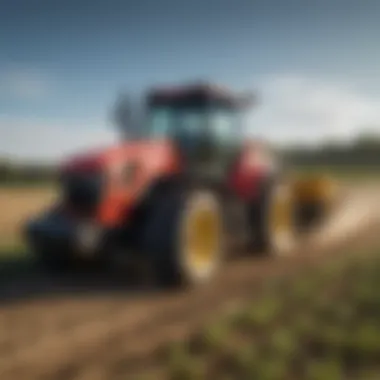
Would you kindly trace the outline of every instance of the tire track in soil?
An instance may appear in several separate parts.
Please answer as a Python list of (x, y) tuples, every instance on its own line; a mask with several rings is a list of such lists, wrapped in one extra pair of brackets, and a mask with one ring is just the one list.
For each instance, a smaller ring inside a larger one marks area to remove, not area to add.
[[(66, 331), (57, 330), (53, 333), (47, 332), (37, 343), (21, 348), (10, 357), (0, 358), (0, 378), (5, 380), (10, 379), (59, 379), (84, 378), (96, 372), (99, 375), (117, 377), (118, 373), (138, 369), (159, 344), (167, 339), (180, 338), (190, 330), (206, 319), (212, 317), (221, 310), (247, 298), (251, 298), (257, 287), (265, 278), (295, 272), (302, 266), (315, 264), (320, 260), (317, 249), (312, 256), (310, 247), (305, 247), (310, 254), (272, 261), (260, 259), (243, 259), (230, 265), (216, 281), (202, 290), (198, 289), (186, 293), (165, 295), (160, 294), (148, 296), (144, 299), (130, 300), (122, 297), (115, 301), (116, 311), (102, 317), (98, 314), (90, 321), (85, 320)], [(363, 192), (360, 196), (355, 198), (355, 208), (362, 207)], [(366, 202), (374, 202), (374, 191), (365, 195)], [(353, 235), (345, 244), (349, 246), (358, 241)], [(63, 312), (58, 302), (49, 312), (54, 314), (55, 308)], [(369, 226), (373, 221), (367, 220)], [(361, 229), (365, 229), (364, 222)], [(42, 309), (46, 311), (46, 304)], [(62, 314), (59, 318), (66, 318)], [(85, 302), (81, 307), (86, 307)]]

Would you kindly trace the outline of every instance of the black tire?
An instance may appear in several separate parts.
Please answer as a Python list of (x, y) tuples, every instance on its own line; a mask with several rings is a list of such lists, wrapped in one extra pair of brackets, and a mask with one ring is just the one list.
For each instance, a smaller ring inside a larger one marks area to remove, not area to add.
[(54, 256), (51, 252), (38, 252), (35, 256), (37, 265), (45, 271), (50, 272), (56, 274), (60, 274), (60, 273), (64, 274), (70, 272), (74, 267), (74, 263), (67, 257), (58, 257)]
[[(257, 200), (249, 205), (249, 217), (251, 225), (252, 236), (250, 248), (252, 252), (263, 254), (267, 256), (280, 256), (289, 255), (294, 249), (297, 233), (296, 206), (294, 201), (290, 183), (281, 178), (275, 178), (265, 182), (261, 188)], [(284, 236), (283, 243), (280, 243), (271, 226), (270, 216), (271, 210), (280, 192), (283, 192), (287, 195), (283, 195), (289, 204), (288, 216), (289, 220), (289, 225), (283, 233)]]
[(156, 279), (158, 285), (162, 287), (179, 287), (195, 285), (206, 282), (211, 279), (216, 272), (222, 260), (224, 250), (223, 235), (223, 231), (219, 229), (219, 244), (213, 255), (209, 265), (203, 273), (194, 269), (187, 261), (184, 247), (180, 243), (185, 221), (193, 207), (200, 207), (200, 203), (196, 206), (196, 202), (201, 198), (205, 200), (204, 207), (208, 207), (216, 212), (215, 216), (220, 222), (217, 228), (223, 228), (223, 223), (221, 205), (215, 193), (209, 190), (197, 189), (187, 191), (175, 190), (159, 197), (152, 209), (142, 236), (143, 241), (142, 246), (152, 265)]
[(327, 205), (321, 201), (320, 202), (316, 202), (305, 204), (302, 203), (298, 205), (298, 211), (297, 215), (299, 232), (307, 231), (317, 226), (327, 217), (328, 213)]
[(54, 251), (44, 250), (42, 251), (40, 250), (36, 252), (35, 257), (37, 265), (43, 269), (44, 271), (59, 275), (59, 274), (82, 273), (90, 272), (102, 268), (104, 269), (109, 262), (104, 258), (99, 257), (93, 260), (86, 260), (75, 256), (68, 253), (64, 255), (55, 255)]

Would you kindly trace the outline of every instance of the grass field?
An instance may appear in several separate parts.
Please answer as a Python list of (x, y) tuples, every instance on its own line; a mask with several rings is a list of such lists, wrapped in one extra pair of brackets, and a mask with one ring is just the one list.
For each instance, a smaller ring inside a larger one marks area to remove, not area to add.
[(152, 379), (159, 373), (161, 379), (232, 379), (295, 380), (299, 379), (322, 380), (361, 379), (372, 380), (380, 379), (380, 249), (367, 255), (358, 254), (304, 275), (293, 281), (286, 280), (269, 283), (263, 290), (260, 298), (250, 305), (210, 324), (183, 343), (169, 346), (162, 350), (162, 360)]

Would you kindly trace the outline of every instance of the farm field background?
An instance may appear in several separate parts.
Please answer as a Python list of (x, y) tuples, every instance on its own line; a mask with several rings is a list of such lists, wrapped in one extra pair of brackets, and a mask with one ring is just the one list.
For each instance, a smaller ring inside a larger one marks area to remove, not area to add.
[[(216, 363), (215, 374), (222, 369), (218, 363), (223, 359), (232, 365), (229, 370), (232, 380), (237, 372), (247, 374), (260, 370), (263, 379), (282, 380), (280, 369), (291, 371), (289, 357), (304, 339), (321, 348), (320, 356), (307, 355), (301, 371), (307, 371), (309, 378), (339, 380), (345, 364), (339, 358), (340, 348), (360, 356), (364, 351), (376, 358), (380, 351), (369, 335), (378, 336), (378, 325), (369, 317), (378, 315), (370, 310), (377, 305), (376, 293), (370, 290), (375, 284), (375, 268), (370, 278), (365, 272), (371, 268), (371, 261), (379, 252), (380, 212), (379, 186), (375, 173), (362, 174), (359, 180), (344, 173), (336, 173), (347, 193), (349, 210), (334, 225), (342, 228), (347, 220), (351, 221), (349, 234), (340, 229), (335, 230), (339, 239), (326, 238), (322, 246), (315, 245), (303, 247), (291, 257), (281, 260), (269, 260), (250, 257), (228, 264), (214, 283), (202, 289), (176, 294), (162, 294), (153, 289), (136, 286), (129, 281), (125, 272), (110, 276), (84, 275), (69, 277), (54, 276), (34, 270), (24, 252), (19, 234), (21, 222), (42, 209), (57, 196), (53, 186), (7, 186), (0, 189), (0, 209), (2, 258), (0, 264), (0, 379), (5, 380), (74, 380), (139, 379), (141, 374), (146, 379), (190, 379), (213, 378), (204, 373), (206, 363)], [(369, 280), (341, 298), (320, 298), (314, 296), (322, 282), (330, 294), (334, 286), (334, 278), (343, 273), (340, 268), (346, 268), (342, 278), (346, 281), (350, 273), (349, 257), (368, 258), (360, 271), (355, 272), (357, 281)], [(341, 304), (356, 305), (365, 301), (368, 312), (356, 314), (353, 318), (358, 330), (355, 340), (346, 340), (346, 332), (321, 316), (325, 313), (340, 317)], [(289, 299), (297, 298), (294, 307), (298, 315), (304, 313), (305, 320), (296, 319), (290, 324), (282, 317), (283, 313), (291, 315), (281, 302), (286, 287), (272, 285), (282, 280), (301, 278), (286, 295)], [(254, 369), (245, 362), (256, 360), (255, 348), (261, 348), (263, 343), (269, 355)], [(255, 331), (256, 323), (273, 323), (276, 329), (265, 330), (261, 341)], [(363, 375), (362, 370), (376, 370), (374, 362), (368, 361), (348, 374)], [(246, 329), (248, 340), (240, 341), (241, 328)], [(304, 378), (301, 372), (289, 372), (293, 379)], [(223, 341), (226, 337), (238, 346), (226, 346)], [(302, 301), (302, 297), (319, 300), (315, 303)], [(262, 314), (254, 312), (256, 299)], [(372, 215), (371, 223), (366, 224), (365, 215)], [(315, 341), (315, 328), (320, 334), (321, 340)], [(273, 320), (269, 314), (276, 310)], [(314, 327), (310, 331), (309, 321)], [(263, 292), (269, 286), (272, 290)]]

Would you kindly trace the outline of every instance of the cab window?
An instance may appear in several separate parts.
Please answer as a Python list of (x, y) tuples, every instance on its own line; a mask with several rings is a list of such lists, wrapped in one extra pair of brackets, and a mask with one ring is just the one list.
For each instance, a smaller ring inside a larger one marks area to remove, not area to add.
[(222, 146), (229, 145), (227, 146), (234, 145), (238, 142), (239, 138), (239, 128), (240, 128), (238, 115), (235, 112), (227, 110), (219, 109), (211, 112), (210, 117), (210, 126), (211, 132), (218, 144), (221, 144)]

